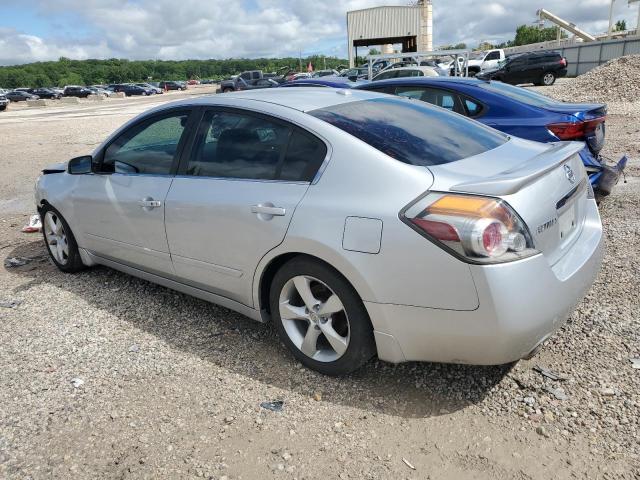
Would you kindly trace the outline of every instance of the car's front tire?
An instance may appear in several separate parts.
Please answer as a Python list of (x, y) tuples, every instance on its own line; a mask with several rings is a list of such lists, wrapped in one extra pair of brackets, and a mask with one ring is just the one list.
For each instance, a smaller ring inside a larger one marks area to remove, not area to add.
[(67, 222), (57, 210), (50, 205), (45, 205), (40, 211), (43, 235), (48, 252), (54, 264), (62, 271), (68, 273), (74, 273), (86, 268), (81, 259), (77, 244), (74, 236)]
[(306, 257), (297, 257), (286, 263), (275, 275), (270, 288), (270, 305), (272, 318), (277, 331), (282, 341), (302, 364), (323, 374), (334, 376), (344, 375), (358, 369), (374, 356), (376, 351), (372, 327), (366, 310), (362, 301), (354, 289), (344, 277), (327, 265)]

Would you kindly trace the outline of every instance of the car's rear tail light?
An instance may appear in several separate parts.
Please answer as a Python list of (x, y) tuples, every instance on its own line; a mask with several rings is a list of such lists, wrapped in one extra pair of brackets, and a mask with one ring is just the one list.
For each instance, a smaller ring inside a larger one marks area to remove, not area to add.
[(445, 193), (432, 193), (405, 209), (401, 216), (402, 220), (419, 233), (462, 258), (477, 263), (499, 263), (523, 258), (537, 253), (527, 227), (514, 211), (503, 200), (478, 196)]
[(586, 121), (556, 123), (547, 125), (547, 128), (557, 137), (561, 140), (571, 140), (582, 139), (596, 129), (599, 124), (603, 123), (607, 118), (603, 116), (598, 118)]
[(567, 62), (566, 58), (562, 57), (559, 62), (563, 67), (566, 67), (567, 66)]

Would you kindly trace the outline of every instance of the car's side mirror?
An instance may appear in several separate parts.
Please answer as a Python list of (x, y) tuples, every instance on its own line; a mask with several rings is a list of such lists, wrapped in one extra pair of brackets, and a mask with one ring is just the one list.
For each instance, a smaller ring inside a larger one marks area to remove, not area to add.
[(92, 172), (92, 168), (93, 158), (89, 155), (85, 155), (87, 156), (82, 156), (71, 159), (68, 163), (68, 173), (74, 175), (88, 174)]

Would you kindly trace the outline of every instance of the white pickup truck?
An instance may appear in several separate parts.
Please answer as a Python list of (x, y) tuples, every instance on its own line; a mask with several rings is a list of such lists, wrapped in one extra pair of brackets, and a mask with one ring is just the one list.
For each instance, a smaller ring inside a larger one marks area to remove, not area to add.
[[(480, 51), (474, 52), (470, 54), (468, 64), (469, 77), (474, 76), (484, 70), (490, 70), (498, 67), (498, 63), (506, 58), (504, 50), (500, 49), (491, 49), (493, 50)], [(440, 65), (450, 69), (450, 73), (453, 74), (453, 61)], [(462, 72), (464, 69), (464, 61), (462, 57), (458, 57), (458, 62), (459, 68)]]

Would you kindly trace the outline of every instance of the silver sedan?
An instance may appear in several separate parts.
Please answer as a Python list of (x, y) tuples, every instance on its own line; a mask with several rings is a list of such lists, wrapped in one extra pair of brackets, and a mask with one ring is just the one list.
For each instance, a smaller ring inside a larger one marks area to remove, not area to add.
[(583, 144), (566, 142), (543, 144), (512, 138), (459, 115), (420, 102), (363, 91), (309, 88), (261, 90), (193, 99), (163, 105), (133, 119), (108, 138), (93, 154), (45, 169), (37, 181), (36, 203), (43, 220), (44, 238), (53, 262), (63, 271), (72, 273), (99, 263), (232, 309), (261, 322), (272, 321), (282, 340), (300, 362), (325, 374), (338, 375), (357, 369), (375, 355), (388, 362), (427, 361), (498, 365), (530, 356), (561, 325), (591, 285), (601, 263), (602, 227), (593, 194), (578, 154)]

